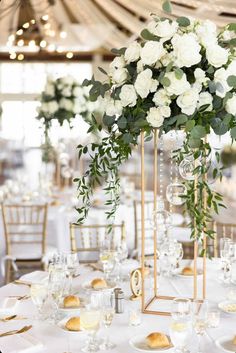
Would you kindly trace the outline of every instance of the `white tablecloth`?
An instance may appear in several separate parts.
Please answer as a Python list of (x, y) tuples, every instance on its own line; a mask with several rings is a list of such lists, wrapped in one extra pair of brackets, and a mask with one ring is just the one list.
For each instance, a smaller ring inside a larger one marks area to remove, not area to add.
[[(58, 326), (41, 322), (33, 321), (32, 318), (35, 314), (35, 309), (30, 299), (25, 301), (20, 301), (16, 311), (17, 314), (22, 315), (28, 318), (27, 320), (13, 321), (6, 323), (0, 323), (0, 333), (12, 329), (19, 328), (27, 324), (32, 324), (34, 328), (29, 332), (45, 345), (41, 353), (59, 353), (68, 352), (68, 339), (70, 346), (70, 352), (75, 353), (80, 352), (85, 343), (85, 336), (72, 334), (63, 331)], [(109, 332), (111, 339), (118, 346), (109, 352), (118, 353), (124, 352), (129, 353), (136, 352), (128, 344), (129, 339), (135, 335), (145, 335), (154, 331), (160, 331), (168, 334), (170, 317), (142, 314), (142, 325), (135, 327), (128, 327), (128, 311), (130, 307), (139, 307), (139, 301), (132, 302), (128, 299), (130, 295), (129, 283), (126, 283), (123, 287), (126, 296), (125, 303), (125, 314), (116, 314)], [(201, 339), (203, 353), (222, 353), (215, 345), (214, 341), (221, 336), (225, 335), (236, 334), (235, 316), (232, 316), (222, 313), (221, 318), (220, 327), (213, 329), (208, 329), (206, 335)], [(229, 288), (218, 283), (217, 276), (216, 263), (207, 261), (207, 298), (215, 305), (226, 298), (226, 295)], [(162, 280), (160, 284), (160, 294), (179, 296), (192, 296), (192, 278), (177, 278), (169, 280)], [(29, 293), (29, 288), (23, 285), (10, 284), (0, 288), (0, 300), (9, 295), (21, 295)], [(74, 280), (74, 288), (79, 292), (82, 290), (80, 284), (93, 278), (101, 276), (101, 272), (92, 272), (86, 267), (81, 267), (81, 276)], [(196, 352), (196, 337), (192, 336), (191, 353)], [(101, 329), (98, 336), (103, 336), (105, 329)], [(1, 337), (0, 339), (0, 351), (1, 349)], [(14, 335), (11, 339), (14, 340)]]

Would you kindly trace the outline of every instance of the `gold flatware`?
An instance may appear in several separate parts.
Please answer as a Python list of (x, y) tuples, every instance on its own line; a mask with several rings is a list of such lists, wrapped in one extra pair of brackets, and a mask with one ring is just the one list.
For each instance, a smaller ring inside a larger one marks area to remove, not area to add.
[(18, 316), (16, 315), (10, 315), (12, 316), (8, 316), (0, 319), (1, 322), (6, 322), (14, 319)]
[(80, 274), (75, 274), (71, 277), (74, 278), (76, 278), (80, 276)]
[(89, 267), (95, 271), (98, 271), (103, 272), (103, 270), (96, 264), (94, 264), (90, 263), (92, 264), (88, 264), (85, 266)]
[(27, 282), (25, 282), (21, 280), (16, 280), (12, 283), (19, 285), (25, 285), (29, 287), (32, 287), (30, 286), (32, 285)]
[(25, 326), (21, 328), (22, 329), (8, 331), (1, 334), (0, 333), (0, 337), (3, 337), (16, 334), (20, 334), (25, 332), (31, 329), (32, 327), (32, 325), (28, 325), (30, 326)]
[(14, 298), (18, 300), (26, 300), (30, 298), (30, 296), (28, 295), (23, 295), (21, 296), (9, 296), (9, 298)]

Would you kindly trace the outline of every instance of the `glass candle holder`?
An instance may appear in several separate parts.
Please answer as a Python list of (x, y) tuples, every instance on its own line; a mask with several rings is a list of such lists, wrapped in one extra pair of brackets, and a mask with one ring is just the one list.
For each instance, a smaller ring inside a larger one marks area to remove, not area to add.
[(129, 312), (129, 326), (137, 326), (141, 324), (141, 314), (139, 310), (137, 309), (130, 309)]

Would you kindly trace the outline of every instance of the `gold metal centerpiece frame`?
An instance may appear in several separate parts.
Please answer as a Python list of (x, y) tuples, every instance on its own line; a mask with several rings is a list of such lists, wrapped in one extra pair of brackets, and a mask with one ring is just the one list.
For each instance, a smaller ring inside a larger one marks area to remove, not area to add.
[[(154, 302), (163, 300), (170, 301), (174, 299), (172, 296), (158, 295), (158, 285), (157, 242), (157, 238), (158, 234), (157, 229), (153, 229), (153, 259), (154, 264), (153, 273), (154, 279), (153, 296), (146, 301), (145, 284), (145, 238), (146, 240), (145, 233), (145, 146), (144, 133), (142, 130), (141, 135), (141, 262), (142, 282), (142, 286), (141, 309), (143, 313), (167, 316), (172, 315), (167, 311), (152, 310), (150, 307)], [(154, 153), (153, 160), (153, 211), (157, 211), (157, 194), (158, 172), (158, 129), (154, 129), (153, 144)], [(197, 264), (198, 256), (197, 226), (195, 222), (194, 225), (194, 243), (193, 284), (193, 297), (189, 299), (193, 300), (198, 298)], [(202, 281), (202, 294), (200, 299), (205, 299), (206, 295), (206, 249), (207, 245), (206, 236), (204, 233), (203, 244), (202, 271), (203, 272)], [(194, 203), (197, 204), (198, 196), (197, 186), (198, 182), (198, 175), (194, 174)], [(206, 210), (207, 202), (206, 204), (207, 199), (206, 190), (204, 190), (204, 197), (203, 206)], [(207, 178), (206, 174), (202, 177), (206, 182)], [(196, 159), (195, 161), (195, 169), (197, 166)]]

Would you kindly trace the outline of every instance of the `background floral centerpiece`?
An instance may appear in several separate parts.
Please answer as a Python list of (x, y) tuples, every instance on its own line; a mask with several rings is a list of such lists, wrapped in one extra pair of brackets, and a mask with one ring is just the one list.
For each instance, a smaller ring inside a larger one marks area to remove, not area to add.
[[(193, 219), (195, 219), (198, 229), (198, 237), (202, 237), (203, 232), (212, 237), (212, 231), (207, 229), (206, 222), (211, 220), (212, 208), (217, 212), (222, 200), (220, 195), (212, 191), (204, 177), (211, 169), (211, 148), (206, 138), (212, 129), (218, 136), (230, 131), (232, 139), (236, 139), (236, 57), (235, 40), (236, 24), (232, 23), (219, 31), (214, 23), (208, 20), (202, 21), (181, 17), (174, 20), (167, 18), (161, 18), (153, 15), (152, 21), (148, 25), (141, 33), (141, 40), (132, 42), (127, 48), (113, 49), (116, 56), (112, 62), (108, 73), (100, 69), (108, 78), (103, 82), (93, 79), (84, 81), (85, 86), (93, 85), (90, 90), (90, 98), (94, 101), (101, 97), (104, 103), (105, 111), (103, 122), (107, 129), (107, 135), (100, 143), (86, 146), (79, 145), (79, 156), (90, 151), (91, 161), (89, 168), (83, 178), (76, 179), (78, 185), (79, 197), (82, 201), (82, 207), (77, 209), (80, 215), (78, 222), (83, 222), (88, 212), (94, 183), (102, 177), (107, 179), (108, 184), (105, 189), (110, 195), (107, 203), (111, 205), (111, 209), (108, 215), (112, 223), (116, 208), (119, 203), (119, 179), (118, 174), (120, 165), (131, 156), (133, 146), (137, 144), (141, 131), (145, 131), (146, 139), (151, 139), (154, 129), (159, 129), (159, 136), (172, 130), (183, 129), (186, 133), (186, 140), (182, 149), (177, 152), (176, 157), (179, 163), (187, 156), (191, 155), (192, 159), (199, 162), (193, 164), (193, 174), (198, 174), (198, 203), (194, 206), (194, 176), (185, 182), (187, 189), (185, 199), (192, 221), (191, 225), (193, 230)], [(207, 210), (203, 212), (203, 192), (207, 194)], [(214, 179), (221, 174), (220, 170), (213, 168)], [(216, 159), (219, 160), (219, 153), (216, 151)]]

